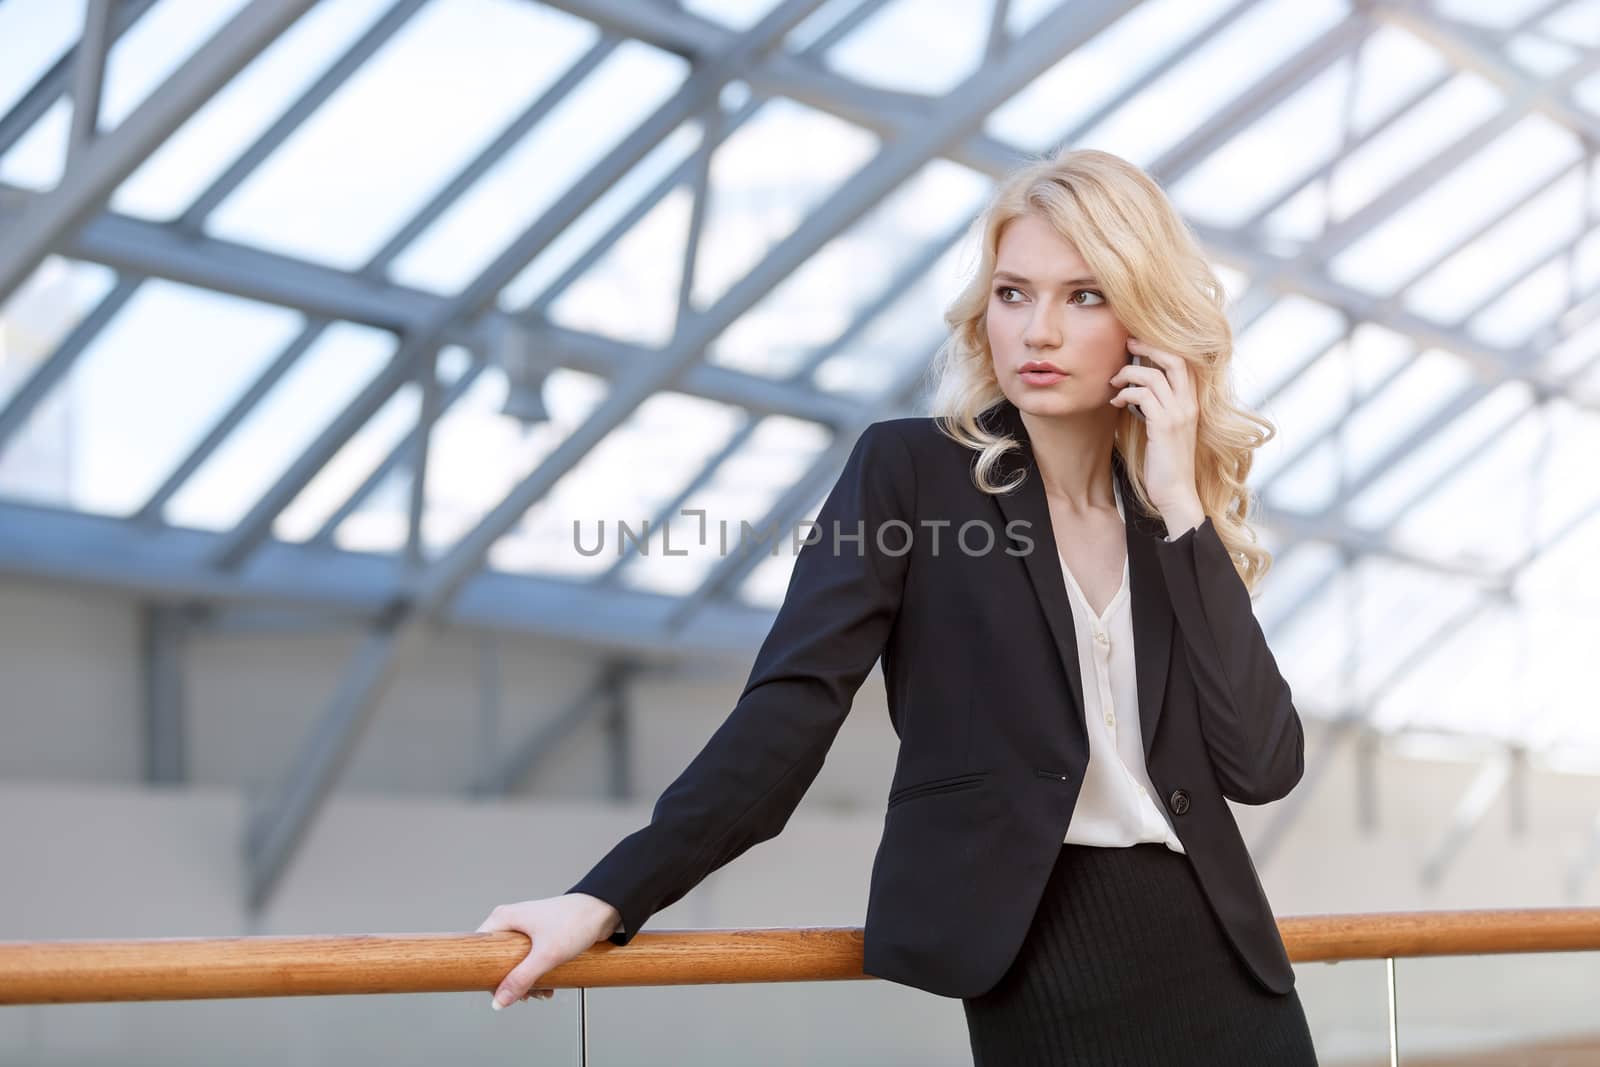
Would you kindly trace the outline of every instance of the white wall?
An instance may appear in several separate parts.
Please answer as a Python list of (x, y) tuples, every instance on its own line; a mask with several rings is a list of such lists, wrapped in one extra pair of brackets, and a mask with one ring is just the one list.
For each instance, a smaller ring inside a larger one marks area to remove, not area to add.
[[(477, 701), (478, 650), (462, 635), (440, 634), (410, 647), (362, 748), (282, 884), (264, 925), (252, 927), (243, 910), (239, 841), (243, 787), (276, 777), (332, 690), (351, 644), (327, 637), (205, 638), (191, 645), (188, 668), (193, 786), (153, 790), (140, 785), (137, 630), (134, 606), (113, 596), (12, 582), (0, 586), (0, 864), (0, 939), (473, 930), (495, 903), (561, 892), (614, 841), (643, 823), (655, 798), (727, 713), (744, 679), (638, 683), (630, 688), (637, 797), (623, 804), (604, 800), (604, 743), (597, 728), (580, 729), (513, 797), (482, 804), (460, 798), (484, 747), (512, 742), (584, 685), (593, 666), (576, 649), (506, 643), (501, 728), (486, 736)], [(575, 1062), (576, 992), (495, 1014), (483, 994), (0, 1008), (0, 1063), (299, 1063), (484, 1061)], [(1502, 799), (1433, 891), (1422, 889), (1416, 872), (1476, 768), (1380, 755), (1378, 834), (1358, 830), (1351, 751), (1342, 747), (1262, 878), (1278, 914), (1600, 903), (1600, 873), (1589, 878), (1577, 902), (1563, 895), (1566, 865), (1587, 840), (1600, 796), (1593, 778), (1530, 774), (1527, 837), (1511, 837)], [(959, 1003), (879, 981), (595, 991), (589, 994), (591, 1063), (968, 1063)], [(895, 746), (876, 675), (863, 689), (818, 781), (783, 834), (742, 857), (650, 921), (650, 928), (859, 924)], [(1397, 974), (1407, 1049), (1479, 1047), (1523, 1036), (1583, 1032), (1600, 979), (1600, 953), (1400, 962)], [(1369, 1062), (1385, 1046), (1386, 974), (1381, 961), (1300, 966), (1300, 987), (1324, 1063)], [(1277, 806), (1235, 809), (1248, 838), (1256, 839)], [(1315, 763), (1322, 735), (1311, 722), (1307, 758)]]

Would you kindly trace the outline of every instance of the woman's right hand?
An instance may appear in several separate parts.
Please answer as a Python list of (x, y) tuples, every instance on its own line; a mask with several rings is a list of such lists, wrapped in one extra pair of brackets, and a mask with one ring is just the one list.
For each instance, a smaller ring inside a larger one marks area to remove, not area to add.
[(569, 893), (558, 896), (496, 906), (475, 932), (519, 931), (530, 938), (530, 951), (501, 981), (494, 995), (494, 1009), (536, 996), (546, 999), (554, 995), (554, 989), (534, 987), (537, 979), (553, 968), (579, 955), (594, 944), (609, 937), (620, 920), (620, 913), (611, 905), (589, 894)]

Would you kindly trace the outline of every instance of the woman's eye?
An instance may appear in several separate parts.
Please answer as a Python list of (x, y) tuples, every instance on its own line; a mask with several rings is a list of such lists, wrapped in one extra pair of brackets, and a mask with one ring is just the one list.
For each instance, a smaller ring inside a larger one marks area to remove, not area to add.
[(1094, 306), (1094, 304), (1104, 303), (1105, 299), (1103, 295), (1093, 290), (1081, 289), (1074, 292), (1074, 302), (1077, 302), (1076, 297), (1087, 294), (1094, 297), (1095, 301), (1089, 306)]
[(1014, 301), (1007, 300), (1005, 294), (1009, 292), (1016, 292), (1020, 294), (1021, 291), (1009, 286), (1001, 286), (996, 289), (996, 293), (999, 297), (1002, 303), (1013, 303)]

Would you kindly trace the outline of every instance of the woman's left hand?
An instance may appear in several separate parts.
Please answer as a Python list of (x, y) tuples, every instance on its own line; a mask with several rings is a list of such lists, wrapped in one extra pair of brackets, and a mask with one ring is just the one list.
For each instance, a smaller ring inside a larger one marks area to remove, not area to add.
[(1131, 338), (1127, 341), (1128, 349), (1156, 366), (1124, 365), (1109, 381), (1120, 389), (1109, 403), (1120, 408), (1135, 403), (1144, 416), (1147, 441), (1144, 460), (1143, 480), (1146, 491), (1173, 535), (1201, 524), (1205, 516), (1197, 489), (1196, 468), (1198, 406), (1191, 368), (1185, 358)]

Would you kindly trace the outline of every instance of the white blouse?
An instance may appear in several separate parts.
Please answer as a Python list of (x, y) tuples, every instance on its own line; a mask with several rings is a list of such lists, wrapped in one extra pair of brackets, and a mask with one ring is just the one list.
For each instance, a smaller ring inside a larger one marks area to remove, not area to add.
[[(1101, 614), (1095, 615), (1065, 560), (1058, 552), (1073, 612), (1090, 753), (1084, 779), (1064, 841), (1068, 843), (1103, 846), (1124, 846), (1144, 842), (1162, 843), (1175, 852), (1185, 852), (1161, 806), (1156, 802), (1144, 759), (1135, 670), (1135, 652), (1130, 595), (1130, 569), (1125, 557), (1120, 587)], [(1120, 487), (1112, 480), (1119, 516), (1125, 516)]]

